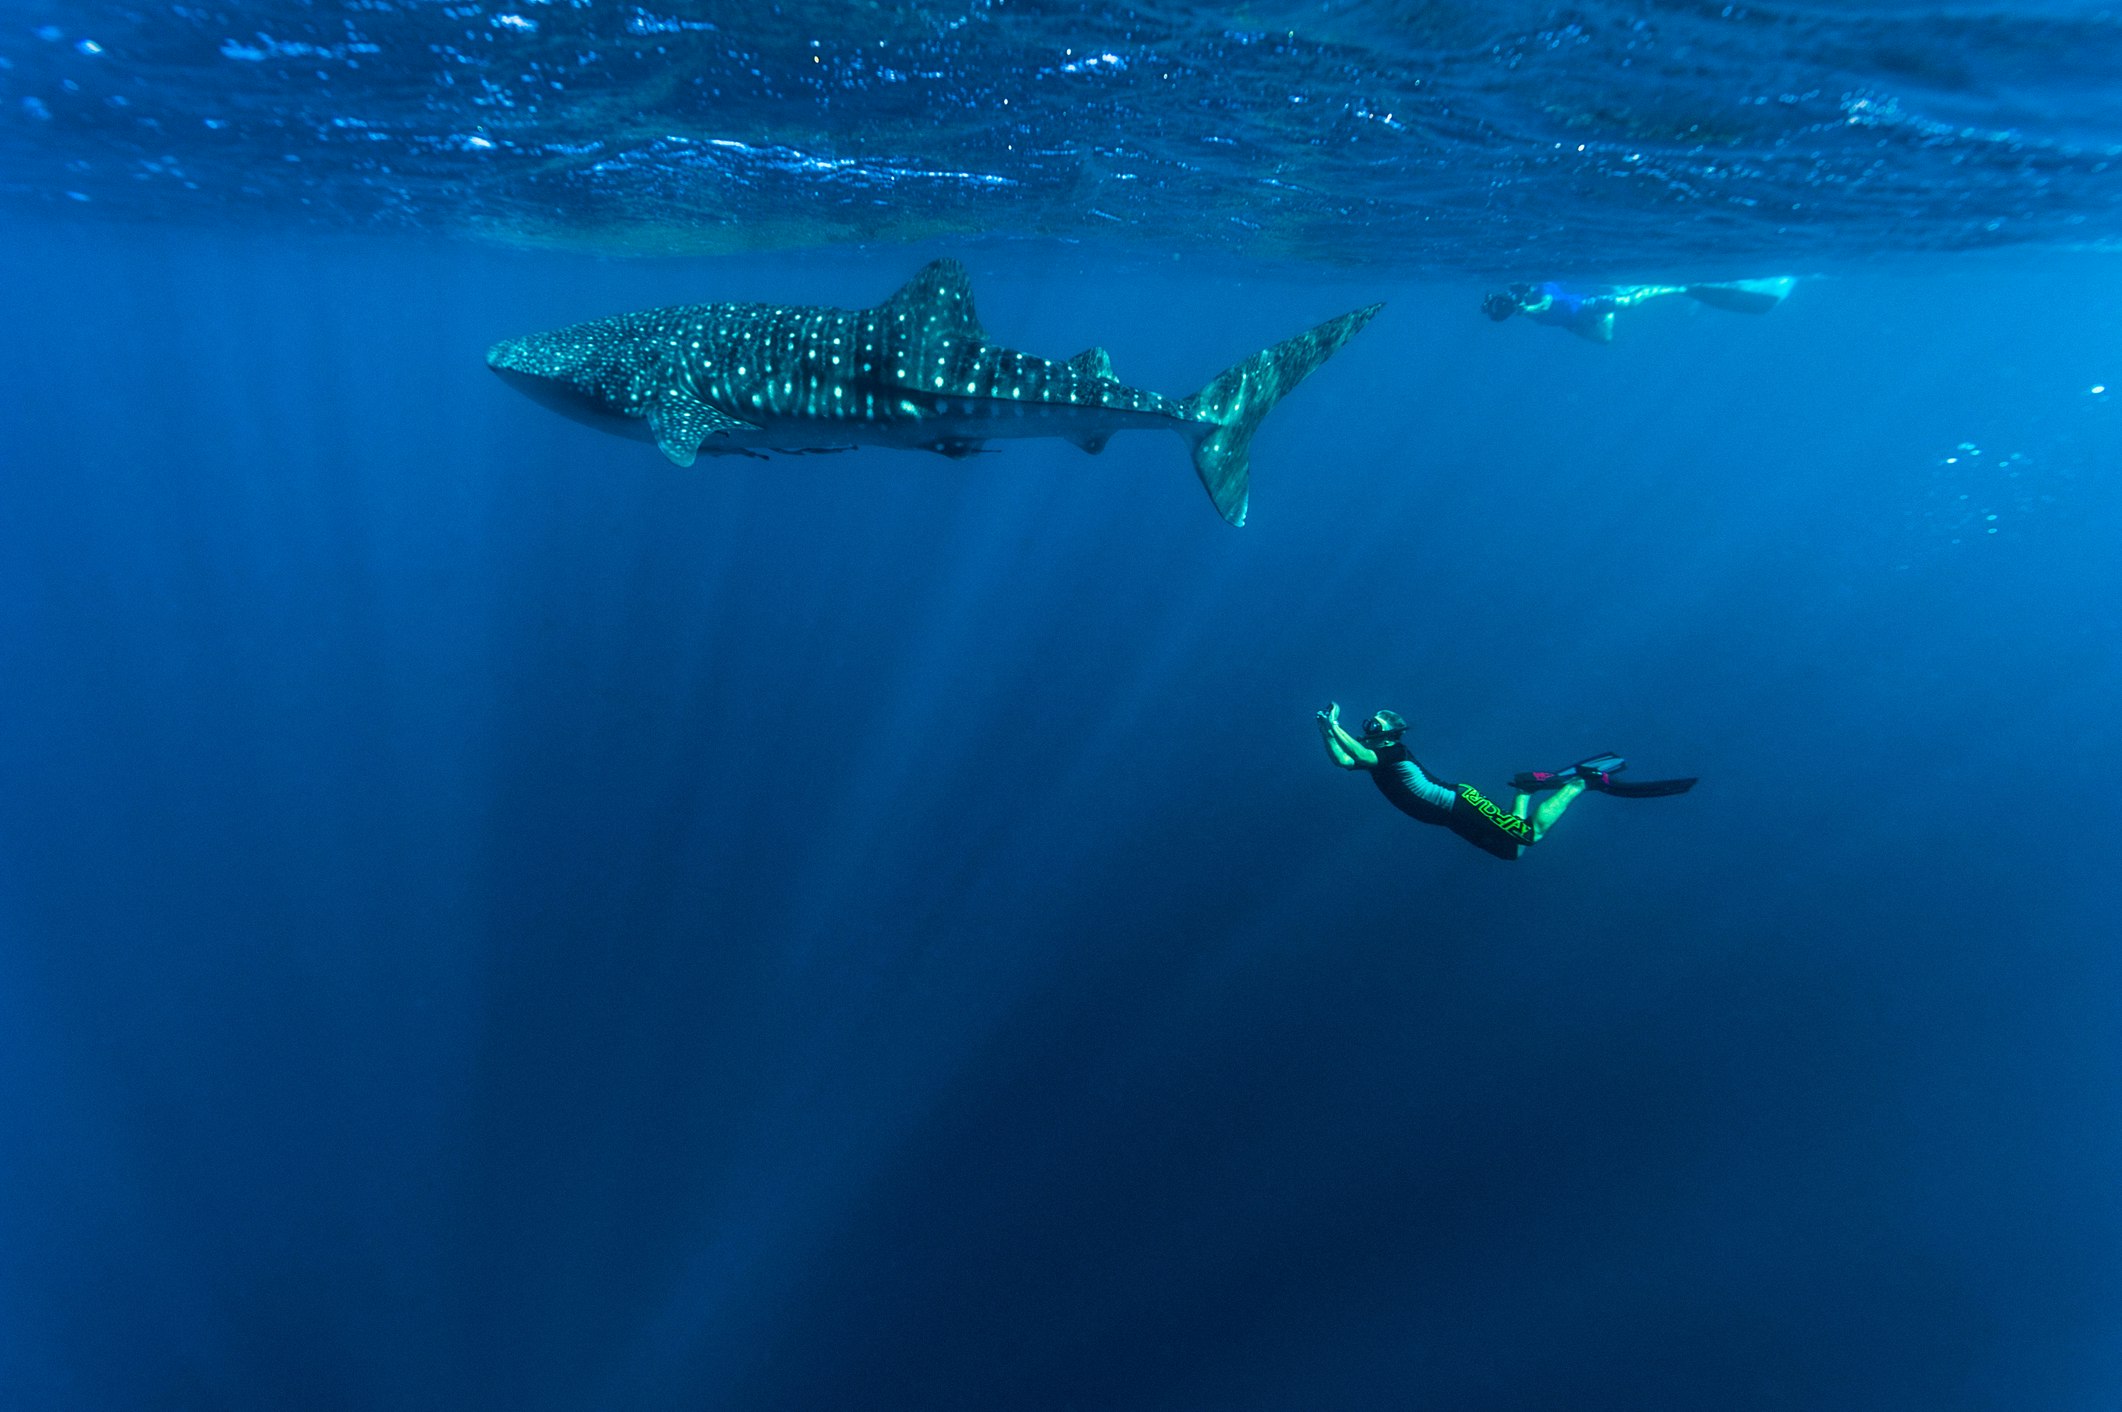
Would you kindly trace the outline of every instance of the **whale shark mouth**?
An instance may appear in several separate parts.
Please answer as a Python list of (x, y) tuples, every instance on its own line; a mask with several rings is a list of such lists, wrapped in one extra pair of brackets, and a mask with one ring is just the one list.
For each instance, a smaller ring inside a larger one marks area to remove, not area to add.
[(517, 365), (520, 339), (495, 344), (487, 353), (487, 364), (504, 383), (547, 409), (581, 425), (634, 440), (652, 440), (645, 422), (612, 412), (589, 393), (579, 389), (563, 376), (525, 370)]

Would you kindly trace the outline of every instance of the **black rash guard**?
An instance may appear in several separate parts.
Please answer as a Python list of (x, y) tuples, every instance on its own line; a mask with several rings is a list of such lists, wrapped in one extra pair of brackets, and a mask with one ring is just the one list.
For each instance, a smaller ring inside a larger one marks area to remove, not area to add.
[(1489, 854), (1514, 861), (1534, 839), (1530, 823), (1486, 799), (1471, 785), (1451, 784), (1438, 779), (1413, 758), (1402, 742), (1370, 747), (1378, 761), (1368, 772), (1382, 794), (1398, 809), (1421, 822), (1445, 826)]
[(1368, 772), (1380, 791), (1397, 809), (1424, 823), (1446, 825), (1457, 795), (1457, 787), (1430, 774), (1399, 741), (1372, 747), (1379, 763)]

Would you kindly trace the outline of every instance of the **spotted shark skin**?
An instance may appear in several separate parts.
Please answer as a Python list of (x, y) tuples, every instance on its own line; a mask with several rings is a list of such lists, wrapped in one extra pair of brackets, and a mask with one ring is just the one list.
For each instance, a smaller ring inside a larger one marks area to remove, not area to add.
[(882, 304), (867, 309), (727, 303), (671, 307), (624, 314), (495, 343), (485, 354), (490, 369), (552, 410), (601, 429), (654, 442), (674, 465), (690, 466), (698, 455), (791, 453), (872, 445), (967, 456), (997, 439), (1058, 436), (1096, 453), (1118, 431), (1165, 427), (1191, 442), (1197, 472), (1221, 514), (1232, 526), (1244, 524), (1248, 504), (1250, 439), (1265, 412), (1374, 316), (1380, 304), (1343, 315), (1235, 365), (1190, 398), (1175, 399), (1120, 383), (1104, 350), (1096, 347), (1062, 362), (1043, 359), (989, 342), (975, 315), (969, 279), (961, 264), (932, 262)]

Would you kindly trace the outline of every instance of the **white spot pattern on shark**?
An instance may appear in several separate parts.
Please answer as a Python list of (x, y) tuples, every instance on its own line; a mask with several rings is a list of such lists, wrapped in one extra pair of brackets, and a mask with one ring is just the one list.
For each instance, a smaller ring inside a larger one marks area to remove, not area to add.
[(1247, 510), (1250, 437), (1267, 410), (1370, 320), (1378, 305), (1343, 315), (1235, 365), (1190, 398), (1174, 399), (1119, 382), (1102, 347), (1057, 363), (991, 343), (977, 320), (968, 275), (956, 261), (930, 263), (881, 305), (865, 310), (745, 303), (678, 306), (619, 315), (497, 343), (486, 353), (489, 366), (540, 402), (587, 425), (652, 440), (673, 463), (687, 467), (701, 454), (749, 455), (881, 444), (966, 457), (998, 437), (1060, 436), (1094, 453), (1117, 431), (1165, 426), (1191, 442), (1197, 472), (1226, 521), (1242, 525)]

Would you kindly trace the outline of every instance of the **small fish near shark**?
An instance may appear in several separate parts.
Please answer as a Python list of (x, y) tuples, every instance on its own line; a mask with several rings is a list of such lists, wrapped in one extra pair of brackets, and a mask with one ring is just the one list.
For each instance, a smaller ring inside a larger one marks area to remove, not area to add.
[(1118, 431), (1164, 427), (1188, 439), (1200, 480), (1226, 522), (1241, 526), (1247, 516), (1250, 442), (1265, 413), (1379, 312), (1375, 304), (1334, 319), (1239, 362), (1191, 396), (1175, 400), (1121, 383), (1102, 347), (1054, 362), (991, 343), (975, 315), (969, 276), (957, 261), (938, 260), (925, 267), (885, 302), (865, 310), (734, 302), (670, 307), (609, 317), (496, 343), (485, 354), (489, 367), (539, 402), (583, 424), (654, 443), (673, 464), (689, 467), (699, 455), (845, 450), (869, 444), (965, 457), (997, 439), (1060, 436), (1095, 454)]

